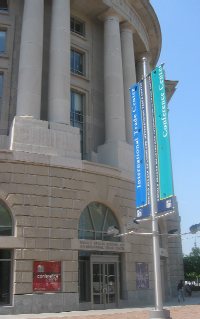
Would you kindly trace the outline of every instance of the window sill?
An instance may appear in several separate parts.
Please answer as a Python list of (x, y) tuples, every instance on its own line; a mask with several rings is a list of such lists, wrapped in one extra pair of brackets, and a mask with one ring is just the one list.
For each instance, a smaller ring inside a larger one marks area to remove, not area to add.
[(73, 73), (71, 70), (71, 75), (78, 78), (88, 81), (89, 81), (89, 78), (85, 75), (80, 75), (82, 74)]
[(14, 236), (1, 236), (0, 239), (0, 249), (5, 248), (24, 248), (24, 238), (18, 238)]
[(79, 38), (84, 41), (87, 41), (86, 35), (82, 35), (77, 33), (73, 31), (71, 31), (71, 35)]
[(9, 56), (7, 52), (3, 53), (4, 52), (0, 52), (0, 58), (3, 59), (9, 59)]
[(7, 10), (0, 10), (0, 14), (5, 15), (9, 15), (9, 11)]

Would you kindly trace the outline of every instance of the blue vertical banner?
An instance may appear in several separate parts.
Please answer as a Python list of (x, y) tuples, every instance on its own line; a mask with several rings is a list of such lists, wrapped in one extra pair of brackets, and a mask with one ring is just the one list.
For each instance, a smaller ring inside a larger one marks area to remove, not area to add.
[(137, 84), (130, 88), (131, 98), (132, 128), (132, 133), (134, 149), (135, 159), (135, 170), (136, 184), (135, 182), (136, 188), (136, 207), (139, 207), (145, 205), (147, 200), (146, 197), (146, 187), (145, 164), (145, 157), (143, 139), (142, 119), (141, 115), (140, 100), (141, 102), (140, 96), (139, 85)]
[[(143, 118), (145, 115), (145, 110), (143, 88), (142, 83), (133, 85), (130, 89), (131, 103), (132, 127), (132, 134), (134, 150), (135, 166), (135, 180), (136, 198), (136, 202), (137, 216), (140, 217), (143, 215), (147, 216), (150, 212), (147, 207), (149, 203), (149, 193), (147, 190), (148, 186), (148, 182), (146, 164), (147, 140), (144, 122)], [(143, 208), (145, 210), (143, 213)]]

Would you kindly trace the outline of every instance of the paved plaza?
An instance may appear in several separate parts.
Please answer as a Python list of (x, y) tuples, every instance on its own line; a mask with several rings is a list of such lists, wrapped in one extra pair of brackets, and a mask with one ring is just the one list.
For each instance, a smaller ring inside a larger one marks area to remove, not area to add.
[[(147, 307), (142, 308), (134, 308), (114, 309), (100, 310), (78, 311), (56, 313), (46, 314), (48, 313), (38, 314), (31, 314), (9, 315), (0, 315), (0, 319), (66, 319), (102, 319), (149, 319), (149, 311), (153, 308)], [(200, 319), (200, 294), (196, 294), (191, 297), (187, 297), (184, 302), (183, 301), (180, 305), (176, 299), (165, 305), (165, 309), (170, 309), (170, 314), (172, 319)]]

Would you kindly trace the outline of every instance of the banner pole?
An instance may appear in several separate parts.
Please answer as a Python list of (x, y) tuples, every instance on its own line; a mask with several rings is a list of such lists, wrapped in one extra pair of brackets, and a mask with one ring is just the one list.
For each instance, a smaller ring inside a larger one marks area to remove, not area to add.
[(157, 204), (156, 181), (155, 158), (154, 148), (153, 127), (153, 123), (151, 107), (150, 93), (148, 80), (147, 76), (149, 72), (148, 67), (148, 57), (144, 56), (142, 59), (143, 69), (144, 93), (146, 112), (147, 135), (148, 147), (149, 169), (150, 191), (150, 202), (151, 208), (152, 226), (153, 248), (154, 272), (155, 296), (155, 310), (150, 312), (150, 318), (158, 318), (156, 319), (165, 318), (170, 318), (169, 311), (163, 309), (162, 290), (161, 280), (160, 259), (159, 233), (158, 228), (158, 221), (156, 217), (157, 211)]

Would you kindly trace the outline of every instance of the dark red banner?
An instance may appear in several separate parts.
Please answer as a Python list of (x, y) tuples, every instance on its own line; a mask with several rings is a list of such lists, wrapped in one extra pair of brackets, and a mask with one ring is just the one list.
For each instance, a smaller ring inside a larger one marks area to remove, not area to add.
[(34, 261), (33, 266), (33, 291), (60, 291), (61, 289), (61, 262), (59, 261)]

